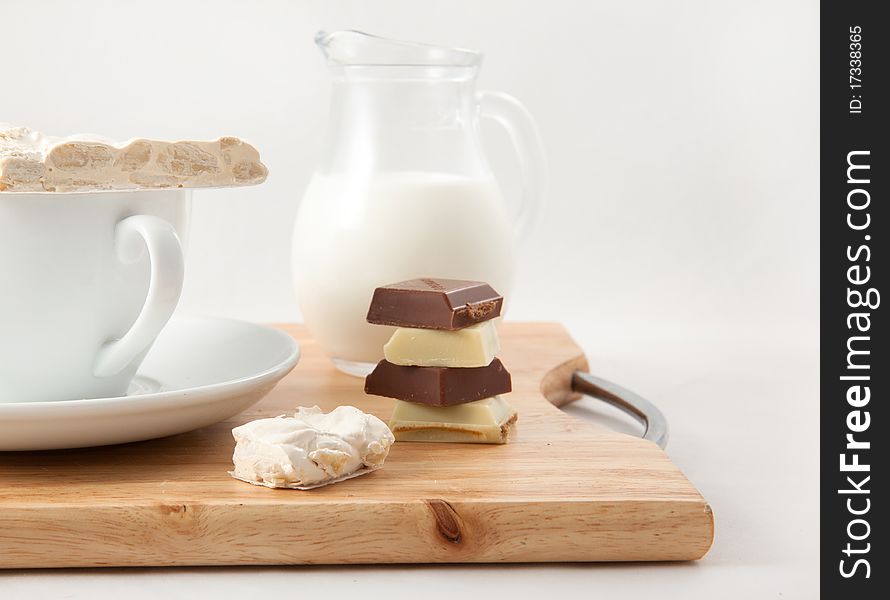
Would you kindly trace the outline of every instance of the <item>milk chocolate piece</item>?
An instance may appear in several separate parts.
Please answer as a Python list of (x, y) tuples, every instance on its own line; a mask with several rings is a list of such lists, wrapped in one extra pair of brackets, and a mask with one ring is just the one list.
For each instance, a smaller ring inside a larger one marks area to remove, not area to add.
[(396, 365), (409, 366), (466, 368), (484, 367), (490, 364), (500, 348), (497, 332), (493, 321), (486, 321), (455, 331), (449, 331), (413, 328), (398, 328), (384, 348), (384, 355), (387, 361)]
[(510, 392), (512, 388), (510, 375), (499, 359), (495, 358), (488, 366), (473, 368), (455, 368), (433, 367), (399, 366), (384, 360), (379, 362), (372, 373), (368, 375), (365, 381), (365, 392), (369, 394), (390, 397), (411, 402), (437, 406), (452, 406), (491, 397), (496, 395)]
[(517, 417), (516, 411), (502, 397), (497, 396), (452, 407), (436, 407), (401, 401), (397, 402), (388, 425), (397, 441), (488, 443), (506, 444), (509, 431)]
[(367, 316), (368, 323), (401, 327), (454, 330), (495, 318), (500, 315), (504, 298), (486, 283), (460, 280), (421, 278), (376, 288)]

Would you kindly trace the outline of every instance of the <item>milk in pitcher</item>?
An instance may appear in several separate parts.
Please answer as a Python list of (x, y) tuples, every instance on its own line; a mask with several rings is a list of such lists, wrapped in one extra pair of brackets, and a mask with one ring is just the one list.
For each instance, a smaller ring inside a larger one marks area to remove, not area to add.
[(348, 368), (348, 363), (376, 363), (382, 356), (382, 349), (392, 332), (392, 328), (368, 325), (364, 319), (375, 287), (424, 276), (486, 281), (504, 296), (510, 292), (513, 274), (513, 233), (499, 188), (493, 177), (469, 177), (433, 172), (392, 172), (363, 177), (315, 175), (303, 197), (294, 237), (295, 281), (301, 309), (313, 335), (325, 352)]

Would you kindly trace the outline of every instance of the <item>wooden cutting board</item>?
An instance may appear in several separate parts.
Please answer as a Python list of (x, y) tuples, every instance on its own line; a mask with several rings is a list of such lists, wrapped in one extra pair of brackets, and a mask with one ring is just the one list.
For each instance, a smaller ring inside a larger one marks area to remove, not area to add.
[(711, 547), (714, 524), (711, 509), (693, 485), (655, 444), (571, 418), (555, 407), (575, 399), (569, 387), (572, 371), (588, 369), (585, 357), (561, 325), (548, 323), (504, 323), (501, 359), (513, 374), (514, 392), (508, 397), (520, 413), (512, 440), (506, 445), (395, 443), (382, 471), (307, 492), (256, 487), (231, 479), (232, 427), (253, 419), (292, 412), (295, 406), (317, 404), (326, 410), (349, 403), (387, 420), (393, 401), (364, 395), (361, 380), (336, 372), (301, 325), (282, 326), (302, 343), (303, 357), (299, 365), (259, 405), (225, 422), (193, 432), (154, 441), (90, 449), (0, 454), (0, 567), (36, 567), (373, 563), (695, 560)]

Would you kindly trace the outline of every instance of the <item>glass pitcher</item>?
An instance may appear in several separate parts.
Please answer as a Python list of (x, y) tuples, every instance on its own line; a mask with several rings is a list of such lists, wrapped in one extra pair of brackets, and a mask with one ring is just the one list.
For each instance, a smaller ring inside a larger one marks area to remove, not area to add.
[[(318, 344), (341, 371), (364, 376), (381, 357), (392, 328), (367, 324), (365, 319), (374, 287), (423, 276), (486, 281), (508, 299), (514, 272), (514, 236), (529, 229), (539, 208), (546, 169), (543, 150), (533, 119), (518, 101), (503, 93), (475, 91), (475, 82), (482, 58), (478, 52), (386, 39), (354, 31), (317, 34), (316, 43), (326, 56), (333, 82), (327, 138), (321, 161), (305, 193), (297, 215), (293, 243), (293, 261), (298, 300), (306, 323)], [(478, 129), (479, 117), (490, 117), (507, 129), (518, 155), (521, 169), (522, 197), (513, 223), (485, 156)]]

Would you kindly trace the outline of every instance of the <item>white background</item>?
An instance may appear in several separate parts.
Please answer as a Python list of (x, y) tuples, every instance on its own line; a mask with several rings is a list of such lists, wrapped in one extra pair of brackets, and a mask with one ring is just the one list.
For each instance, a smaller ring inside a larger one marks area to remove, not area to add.
[[(196, 192), (182, 311), (262, 321), (298, 320), (288, 259), (293, 218), (323, 141), (329, 90), (326, 69), (311, 40), (318, 29), (355, 28), (394, 37), (481, 49), (486, 55), (479, 86), (509, 92), (524, 101), (538, 121), (550, 160), (551, 183), (540, 225), (520, 249), (519, 275), (508, 318), (563, 321), (587, 352), (594, 371), (640, 392), (661, 406), (673, 425), (669, 453), (710, 501), (716, 513), (717, 537), (709, 556), (696, 564), (434, 568), (324, 568), (0, 573), (0, 597), (113, 597), (193, 598), (197, 592), (222, 598), (251, 593), (368, 593), (370, 585), (384, 586), (390, 597), (445, 597), (450, 586), (471, 595), (476, 585), (528, 594), (640, 597), (643, 591), (665, 597), (813, 598), (817, 590), (818, 474), (818, 3), (814, 1), (566, 1), (269, 1), (35, 2), (0, 0), (0, 119), (55, 134), (94, 132), (112, 137), (213, 138), (225, 133), (244, 137), (259, 147), (271, 177), (259, 188)], [(508, 194), (516, 194), (516, 166), (502, 132), (485, 128), (493, 164)], [(589, 403), (571, 411), (632, 430)]]

